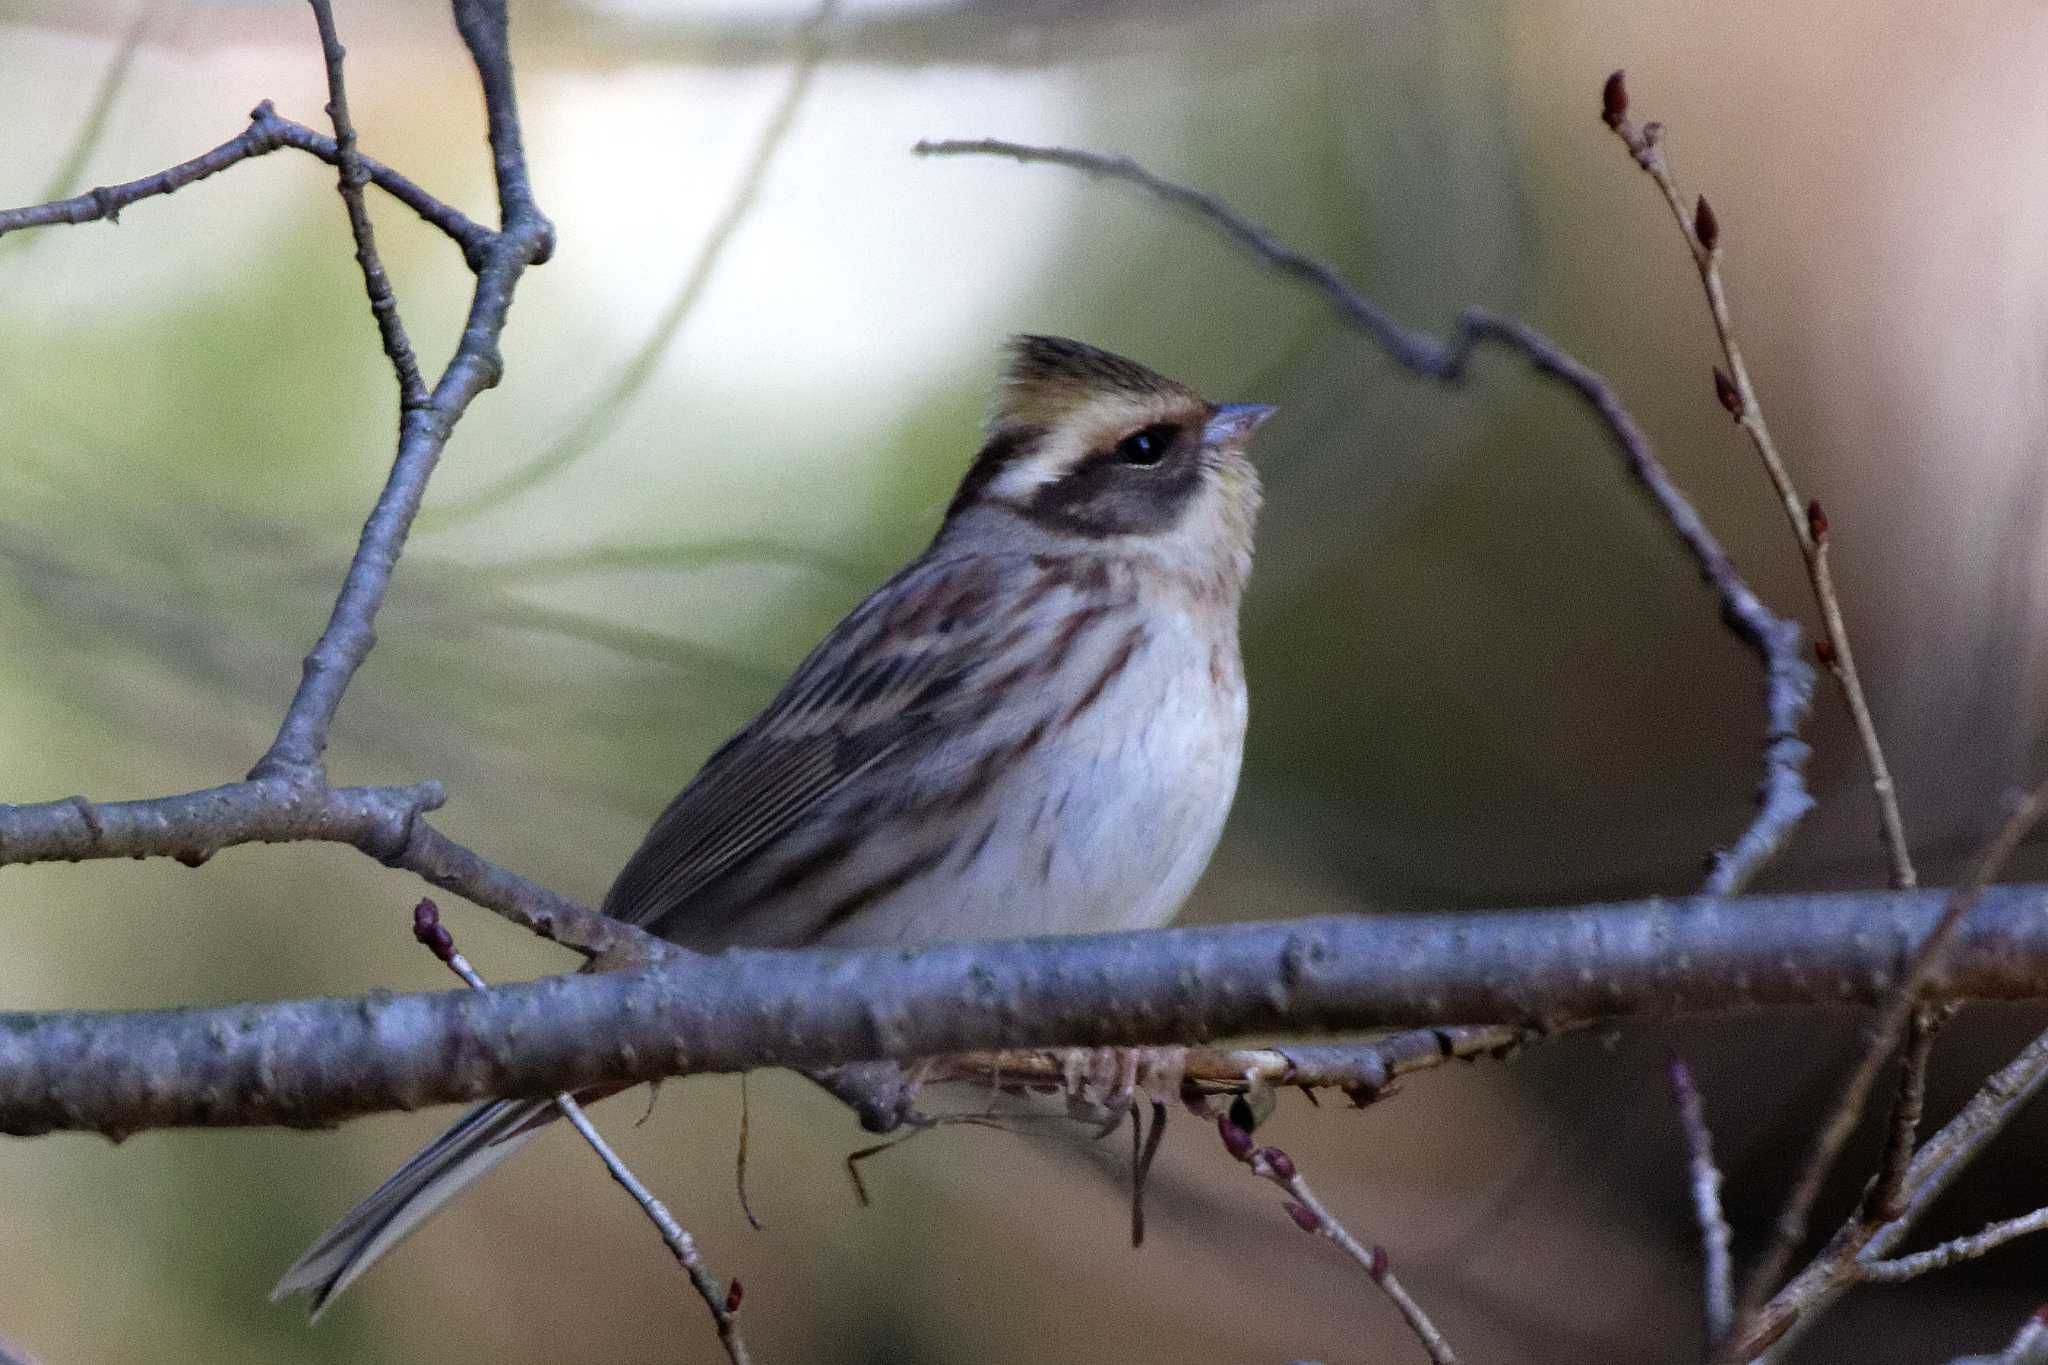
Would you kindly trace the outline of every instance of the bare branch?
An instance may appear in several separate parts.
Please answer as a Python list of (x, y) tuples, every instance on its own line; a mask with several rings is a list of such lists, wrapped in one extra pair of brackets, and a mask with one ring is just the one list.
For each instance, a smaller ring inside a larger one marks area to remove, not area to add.
[(1273, 1146), (1254, 1146), (1251, 1132), (1229, 1115), (1218, 1115), (1217, 1124), (1225, 1149), (1256, 1175), (1281, 1187), (1291, 1198), (1284, 1206), (1297, 1227), (1328, 1239), (1362, 1268), (1371, 1283), (1393, 1303), (1435, 1365), (1456, 1365), (1456, 1355), (1430, 1317), (1392, 1271), (1387, 1251), (1378, 1245), (1369, 1248), (1359, 1241), (1314, 1193), (1287, 1152)]
[[(1821, 1253), (1747, 1323), (1741, 1340), (1734, 1343), (1729, 1358), (1747, 1360), (1768, 1348), (1768, 1359), (1777, 1360), (1857, 1280), (1857, 1258), (1882, 1258), (1895, 1249), (1934, 1202), (2048, 1083), (2048, 1031), (2033, 1039), (2013, 1060), (1985, 1080), (1971, 1100), (1915, 1154), (1905, 1182), (1905, 1211), (1889, 1222), (1875, 1226), (1860, 1209), (1846, 1220)], [(1992, 901), (2003, 893), (1995, 888), (1985, 898)]]
[(303, 780), (324, 779), (323, 759), (332, 722), (347, 686), (374, 644), (374, 621), (432, 473), (454, 427), (480, 392), (496, 384), (504, 371), (499, 345), (515, 287), (528, 266), (543, 262), (553, 250), (553, 228), (534, 202), (518, 124), (503, 0), (455, 0), (456, 23), (472, 56), (482, 85), (501, 212), (501, 227), (484, 249), (467, 322), (455, 352), (425, 403), (404, 410), (397, 454), (383, 490), (367, 520), (326, 627), (305, 661), (303, 676), (272, 745), (251, 771), (250, 777), (291, 776)]
[[(1533, 1026), (1639, 1014), (1866, 1001), (1886, 995), (1943, 914), (1939, 892), (1652, 901), (1581, 909), (1340, 918), (1091, 936), (864, 950), (752, 951), (499, 987), (486, 994), (420, 995), (183, 1010), (0, 1015), (0, 1132), (83, 1130), (117, 1134), (164, 1126), (276, 1124), (320, 1127), (358, 1114), (494, 1096), (540, 1098), (597, 1084), (769, 1066), (811, 1069), (847, 1062), (1013, 1047), (1158, 1045), (1248, 1034), (1411, 1027), (1442, 1017)], [(1930, 999), (2048, 999), (2048, 886), (1988, 891), (1923, 993)]]
[(422, 406), (427, 402), (427, 390), (397, 305), (395, 294), (379, 253), (362, 191), (369, 178), (357, 145), (357, 137), (347, 101), (344, 71), (345, 50), (338, 37), (330, 0), (309, 0), (321, 41), (329, 93), (327, 111), (334, 130), (339, 171), (338, 188), (346, 210), (369, 303), (386, 354), (396, 370), (402, 411)]
[(1956, 1238), (1924, 1251), (1891, 1259), (1859, 1261), (1857, 1274), (1863, 1279), (1880, 1282), (1900, 1282), (1939, 1269), (1980, 1257), (2010, 1241), (2048, 1228), (2048, 1207), (2021, 1216), (1992, 1223), (1974, 1234)]
[(80, 796), (32, 805), (0, 806), (0, 865), (165, 856), (196, 867), (223, 849), (239, 845), (309, 840), (347, 844), (391, 867), (414, 872), (432, 884), (500, 914), (527, 929), (593, 957), (656, 960), (682, 951), (491, 863), (432, 828), (423, 816), (443, 804), (445, 794), (437, 781), (400, 788), (336, 788), (269, 777), (159, 798), (97, 803)]
[[(339, 165), (339, 151), (333, 140), (302, 124), (278, 115), (268, 100), (252, 110), (250, 126), (242, 134), (197, 157), (138, 180), (97, 188), (71, 198), (0, 212), (0, 237), (23, 228), (117, 220), (121, 211), (140, 200), (170, 194), (242, 161), (286, 147), (304, 151), (329, 164)], [(474, 267), (480, 264), (482, 250), (495, 234), (377, 160), (364, 155), (360, 160), (370, 180), (454, 240)]]
[(1864, 694), (1829, 561), (1829, 526), (1820, 503), (1803, 500), (1773, 439), (1736, 336), (1720, 267), (1722, 251), (1720, 222), (1703, 196), (1689, 213), (1666, 156), (1663, 124), (1652, 122), (1638, 127), (1628, 116), (1629, 99), (1622, 71), (1611, 74), (1603, 92), (1603, 117), (1660, 190), (1685, 241), (1698, 272), (1728, 372), (1714, 374), (1722, 401), (1749, 437), (1780, 500), (1801, 551), (1826, 634), (1821, 656), (1840, 686), (1871, 773), (1880, 819), (1880, 836), (1890, 861), (1892, 885), (1909, 890), (1917, 884), (1895, 786)]
[(1518, 353), (1537, 371), (1572, 393), (1607, 430), (1630, 470), (1659, 507), (1720, 597), (1724, 621), (1760, 658), (1766, 677), (1764, 763), (1757, 816), (1731, 847), (1717, 855), (1704, 891), (1723, 896), (1739, 891), (1784, 842), (1813, 803), (1801, 775), (1810, 751), (1798, 733), (1811, 701), (1813, 671), (1801, 655), (1797, 625), (1772, 613), (1742, 579), (1727, 554), (1658, 460), (1649, 441), (1606, 381), (1539, 331), (1517, 320), (1478, 308), (1467, 308), (1448, 342), (1406, 330), (1326, 263), (1293, 250), (1216, 197), (1156, 176), (1132, 160), (1084, 151), (984, 139), (918, 142), (919, 155), (992, 155), (1063, 166), (1130, 184), (1216, 228), (1260, 261), (1321, 294), (1345, 324), (1373, 339), (1398, 363), (1413, 373), (1452, 385), (1465, 382), (1473, 354), (1488, 342)]
[(1732, 1231), (1724, 1213), (1721, 1197), (1723, 1177), (1713, 1155), (1712, 1136), (1705, 1117), (1703, 1101), (1689, 1069), (1681, 1058), (1672, 1056), (1668, 1070), (1670, 1085), (1688, 1150), (1691, 1192), (1703, 1250), (1703, 1299), (1706, 1340), (1710, 1349), (1728, 1335), (1734, 1320), (1734, 1298), (1731, 1248)]
[[(597, 1155), (614, 1181), (628, 1193), (659, 1233), (709, 1310), (722, 1346), (733, 1365), (748, 1365), (748, 1352), (737, 1330), (738, 1284), (729, 1292), (706, 1265), (691, 1235), (622, 1160), (593, 1125), (574, 1096), (564, 1090), (553, 1097), (557, 1109)], [(441, 924), (438, 909), (431, 900), (421, 899), (414, 911), (414, 936), (472, 990), (486, 992), (487, 984), (455, 946), (451, 933)]]
[(1772, 1239), (1751, 1273), (1744, 1298), (1751, 1304), (1760, 1303), (1776, 1286), (1805, 1237), (1814, 1205), (1842, 1150), (1861, 1119), (1874, 1083), (1901, 1041), (1912, 1013), (1924, 1004), (1922, 989), (1935, 978), (1943, 957), (1984, 895), (1988, 884), (2035, 823), (2048, 796), (2048, 784), (2027, 794), (2017, 803), (1967, 879), (1952, 891), (1928, 937), (1921, 943), (1870, 1029), (1865, 1051), (1815, 1140), (1802, 1171), (1774, 1224)]

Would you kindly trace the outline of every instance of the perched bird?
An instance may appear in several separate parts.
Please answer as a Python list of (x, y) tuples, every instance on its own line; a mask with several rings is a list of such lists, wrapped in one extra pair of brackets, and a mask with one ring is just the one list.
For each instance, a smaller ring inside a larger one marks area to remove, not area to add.
[[(1236, 619), (1250, 564), (1260, 485), (1243, 447), (1272, 408), (1216, 404), (1134, 362), (1072, 340), (1027, 335), (1014, 341), (982, 445), (928, 549), (868, 597), (812, 651), (768, 708), (718, 750), (662, 814), (610, 889), (603, 911), (693, 949), (934, 941), (1151, 927), (1171, 920), (1212, 855), (1238, 782), (1247, 706)], [(475, 1108), (327, 1232), (282, 1278), (272, 1297), (309, 1292), (314, 1314), (458, 1190), (504, 1159), (555, 1110), (548, 1100), (491, 1102)]]

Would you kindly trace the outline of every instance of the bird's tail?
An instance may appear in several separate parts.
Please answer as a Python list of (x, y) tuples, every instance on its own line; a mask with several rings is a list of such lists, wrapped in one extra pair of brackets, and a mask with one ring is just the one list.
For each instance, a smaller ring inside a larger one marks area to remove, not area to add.
[(283, 1275), (271, 1294), (274, 1302), (299, 1292), (310, 1294), (309, 1315), (316, 1320), (329, 1302), (388, 1251), (459, 1192), (514, 1153), (536, 1129), (556, 1114), (552, 1101), (499, 1100), (473, 1108), (322, 1235)]

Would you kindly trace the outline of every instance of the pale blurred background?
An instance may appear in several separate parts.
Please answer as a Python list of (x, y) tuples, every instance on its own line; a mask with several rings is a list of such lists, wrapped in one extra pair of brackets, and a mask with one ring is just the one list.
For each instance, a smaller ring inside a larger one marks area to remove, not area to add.
[[(1131, 153), (1326, 255), (1407, 320), (1437, 329), (1470, 301), (1524, 314), (1612, 376), (1751, 577), (1779, 608), (1811, 618), (1792, 543), (1747, 450), (1712, 399), (1709, 325), (1669, 217), (1596, 116), (1600, 79), (1626, 65), (1640, 115), (1666, 119), (1684, 183), (1712, 194), (1751, 362), (1798, 478), (1830, 511), (1847, 606), (1927, 877), (1954, 870), (2007, 784), (2038, 770), (2048, 357), (2048, 12), (2037, 5), (1258, 3), (849, 3), (810, 39), (807, 4), (515, 3), (514, 38), (536, 185), (562, 246), (519, 294), (502, 388), (483, 397), (453, 443), (336, 736), (339, 780), (448, 783), (447, 830), (562, 891), (594, 899), (661, 804), (834, 619), (926, 539), (966, 458), (1004, 334), (1062, 331), (1129, 353), (1217, 396), (1283, 406), (1258, 446), (1270, 497), (1245, 633), (1255, 713), (1238, 812), (1190, 919), (1550, 902), (1684, 890), (1751, 810), (1759, 681), (1691, 570), (1579, 412), (1498, 361), (1462, 394), (1407, 381), (1310, 299), (1135, 195), (1052, 169), (910, 157), (918, 137), (992, 135)], [(328, 168), (282, 153), (101, 224), (0, 240), (0, 800), (151, 795), (237, 776), (267, 742), (387, 460), (393, 406)], [(1420, 1358), (1385, 1304), (1189, 1120), (1170, 1129), (1143, 1251), (1128, 1246), (1123, 1139), (949, 1130), (878, 1159), (860, 1210), (840, 1163), (865, 1137), (803, 1081), (764, 1075), (752, 1084), (751, 1231), (735, 1199), (736, 1081), (672, 1084), (645, 1125), (631, 1099), (599, 1114), (724, 1274), (740, 1276), (760, 1362), (1371, 1361)], [(365, 1120), (331, 1135), (225, 1131), (0, 1144), (0, 1336), (42, 1363), (721, 1359), (676, 1269), (583, 1150), (552, 1136), (397, 1253), (314, 1330), (263, 1294), (304, 1243), (448, 1119), (441, 1113)], [(1625, 1029), (1415, 1081), (1368, 1113), (1286, 1099), (1265, 1131), (1401, 1270), (1469, 1360), (1686, 1360), (1697, 1355), (1696, 1249), (1661, 1070), (1668, 1046), (1695, 1060), (1728, 1158), (1731, 1206), (1749, 1248), (1851, 1046), (1853, 1018), (1822, 1014)], [(344, 849), (231, 850), (195, 872), (168, 863), (13, 868), (0, 875), (0, 1008), (150, 1006), (448, 985), (406, 930), (415, 883)], [(235, 134), (259, 98), (317, 125), (324, 96), (310, 18), (299, 4), (0, 3), (0, 204), (147, 174)], [(483, 217), (491, 204), (474, 81), (439, 6), (340, 5), (364, 147)], [(1999, 1345), (2038, 1300), (2048, 1257), (2021, 1245), (1967, 1272), (1855, 1296), (1801, 1358), (1931, 1360)], [(1811, 729), (1818, 810), (1766, 883), (1806, 887), (1880, 884), (1874, 812), (1839, 704), (1825, 694)], [(450, 246), (374, 195), (380, 236), (423, 358), (445, 357), (469, 282)], [(2048, 1201), (2035, 1125), (1947, 1205), (1945, 1232)], [(1943, 1045), (1937, 1113), (2039, 1020), (1980, 1010)], [(457, 907), (450, 922), (478, 966), (501, 980), (565, 963), (485, 913)]]

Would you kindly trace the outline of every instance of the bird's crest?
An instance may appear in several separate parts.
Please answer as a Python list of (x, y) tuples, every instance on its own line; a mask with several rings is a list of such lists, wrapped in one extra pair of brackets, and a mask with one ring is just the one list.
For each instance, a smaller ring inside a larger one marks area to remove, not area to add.
[(1190, 390), (1131, 360), (1072, 339), (1024, 334), (1010, 340), (1008, 361), (995, 394), (988, 425), (992, 433), (1008, 428), (1055, 425), (1090, 405), (1119, 400), (1125, 405), (1167, 408), (1182, 403), (1201, 405), (1202, 400)]

